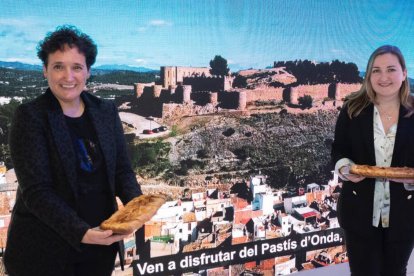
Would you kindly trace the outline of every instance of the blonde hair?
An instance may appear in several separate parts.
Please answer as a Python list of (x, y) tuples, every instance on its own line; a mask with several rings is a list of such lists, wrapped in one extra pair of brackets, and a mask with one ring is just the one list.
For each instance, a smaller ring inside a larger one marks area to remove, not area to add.
[[(351, 118), (358, 116), (362, 110), (366, 107), (371, 103), (376, 103), (376, 93), (373, 89), (370, 80), (372, 72), (372, 69), (375, 58), (381, 55), (389, 53), (397, 57), (401, 66), (403, 71), (406, 71), (406, 65), (405, 60), (399, 48), (395, 46), (389, 45), (383, 45), (375, 50), (371, 55), (368, 61), (364, 79), (360, 90), (350, 95), (347, 99), (348, 112), (348, 116)], [(401, 86), (399, 95), (400, 97), (400, 102), (408, 111), (407, 117), (411, 116), (414, 112), (414, 98), (410, 94), (410, 87), (407, 74)]]

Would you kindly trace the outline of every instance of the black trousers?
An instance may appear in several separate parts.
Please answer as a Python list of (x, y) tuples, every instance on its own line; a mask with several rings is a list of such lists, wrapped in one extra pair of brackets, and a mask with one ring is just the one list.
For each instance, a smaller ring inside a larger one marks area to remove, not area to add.
[(110, 276), (113, 272), (116, 255), (118, 251), (117, 243), (110, 246), (88, 245), (82, 245), (82, 252), (73, 252), (66, 257), (65, 258), (59, 257), (48, 256), (47, 264), (40, 259), (36, 258), (32, 258), (25, 256), (15, 260), (11, 260), (7, 267), (7, 273), (11, 276), (31, 276), (35, 275), (48, 276)]
[(414, 244), (414, 239), (408, 240), (401, 240), (395, 241), (390, 239), (388, 229), (380, 227), (381, 228), (372, 227), (371, 235), (362, 235), (358, 233), (345, 230), (345, 236), (351, 274), (353, 276), (406, 276), (406, 269)]
[(89, 276), (93, 275), (106, 276), (111, 276), (114, 266), (116, 256), (117, 252), (117, 243), (108, 246), (92, 245), (83, 246), (85, 247), (82, 253), (77, 256), (74, 261), (68, 264), (68, 269), (69, 275), (80, 276)]

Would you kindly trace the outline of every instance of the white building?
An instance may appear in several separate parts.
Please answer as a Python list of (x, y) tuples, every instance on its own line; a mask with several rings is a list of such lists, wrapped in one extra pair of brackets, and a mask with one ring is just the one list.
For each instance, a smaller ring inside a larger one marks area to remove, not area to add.
[(272, 194), (258, 193), (257, 193), (254, 198), (253, 202), (252, 203), (252, 210), (261, 210), (263, 211), (263, 215), (268, 215), (273, 213), (274, 212), (273, 205), (274, 199)]
[(180, 201), (179, 205), (183, 208), (182, 209), (183, 213), (190, 212), (194, 212), (194, 202), (192, 201)]
[(253, 230), (254, 228), (254, 239), (256, 240), (265, 239), (266, 237), (266, 231), (267, 229), (265, 228), (264, 221), (262, 217), (256, 217), (252, 219), (254, 225)]
[(251, 176), (250, 179), (250, 188), (252, 192), (253, 198), (255, 198), (256, 194), (261, 193), (266, 193), (269, 187), (268, 186), (266, 183), (266, 177), (262, 175), (257, 175), (255, 176)]
[(226, 198), (224, 199), (207, 199), (206, 204), (206, 213), (207, 217), (211, 217), (212, 216), (217, 212), (222, 212), (224, 218), (224, 209), (229, 206), (231, 206), (231, 202), (230, 198)]
[(285, 236), (287, 236), (291, 234), (293, 226), (292, 223), (289, 218), (290, 218), (290, 216), (286, 214), (279, 214), (278, 219), (281, 226), (282, 235)]
[(306, 194), (304, 195), (287, 198), (284, 199), (284, 206), (286, 213), (290, 214), (293, 213), (294, 209), (294, 208), (298, 208), (306, 206), (307, 203), (306, 198)]

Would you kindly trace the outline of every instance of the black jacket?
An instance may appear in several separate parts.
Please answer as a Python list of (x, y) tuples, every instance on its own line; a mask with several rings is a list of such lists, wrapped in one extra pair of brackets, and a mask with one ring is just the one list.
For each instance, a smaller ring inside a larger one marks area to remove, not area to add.
[[(29, 103), (23, 104), (17, 108), (11, 129), (10, 142), (10, 147), (12, 159), (19, 185), (15, 204), (9, 229), (5, 255), (4, 259), (7, 269), (24, 276), (29, 270), (32, 275), (41, 275), (32, 269), (44, 266), (47, 272), (48, 264), (58, 262), (68, 257), (73, 250), (79, 251), (82, 237), (90, 227), (86, 222), (79, 218), (75, 211), (77, 202), (78, 189), (76, 181), (76, 158), (68, 128), (61, 107), (49, 88), (45, 93)], [(86, 92), (82, 92), (81, 96), (95, 129), (103, 153), (111, 196), (113, 200), (113, 212), (117, 209), (115, 196), (119, 197), (124, 204), (142, 193), (128, 159), (121, 121), (116, 108), (113, 103), (98, 98)], [(29, 269), (24, 264), (31, 265)]]
[[(332, 149), (332, 160), (335, 164), (340, 158), (349, 158), (357, 164), (364, 165), (376, 165), (374, 143), (373, 118), (373, 104), (370, 104), (357, 116), (352, 119), (349, 118), (346, 105), (341, 111), (338, 118), (335, 131), (335, 138)], [(371, 178), (367, 178), (358, 183), (344, 182), (338, 205), (338, 217), (341, 227), (347, 230), (354, 231), (363, 234), (369, 235), (372, 224), (374, 190), (375, 186), (375, 179)], [(413, 237), (414, 233), (414, 191), (407, 191), (402, 183), (390, 182), (390, 225), (389, 227), (391, 238), (396, 239), (405, 239)], [(405, 118), (407, 111), (402, 105), (400, 108), (398, 124), (394, 148), (391, 165), (393, 167), (414, 167), (414, 115)]]

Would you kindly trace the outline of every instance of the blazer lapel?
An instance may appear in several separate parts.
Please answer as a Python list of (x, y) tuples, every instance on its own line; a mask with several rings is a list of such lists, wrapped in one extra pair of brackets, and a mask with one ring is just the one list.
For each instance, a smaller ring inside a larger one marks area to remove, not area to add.
[(394, 147), (391, 165), (397, 167), (402, 166), (402, 164), (405, 164), (405, 160), (403, 160), (404, 155), (405, 157), (406, 147), (410, 133), (409, 128), (411, 127), (409, 118), (405, 118), (406, 110), (403, 106), (401, 106), (399, 112), (399, 117)]
[(360, 113), (359, 120), (359, 124), (360, 122), (359, 128), (361, 132), (361, 138), (364, 143), (365, 143), (365, 147), (367, 151), (367, 165), (374, 165), (376, 164), (375, 153), (374, 141), (373, 118), (373, 107), (375, 107), (371, 104)]
[(62, 112), (57, 109), (53, 110), (48, 110), (48, 118), (52, 133), (55, 144), (57, 148), (58, 153), (61, 159), (69, 184), (74, 192), (76, 198), (78, 192), (76, 181), (77, 177), (76, 166), (76, 156), (73, 147), (73, 143), (71, 139), (67, 125), (66, 125), (64, 116)]

